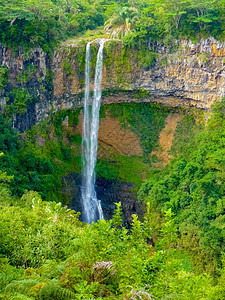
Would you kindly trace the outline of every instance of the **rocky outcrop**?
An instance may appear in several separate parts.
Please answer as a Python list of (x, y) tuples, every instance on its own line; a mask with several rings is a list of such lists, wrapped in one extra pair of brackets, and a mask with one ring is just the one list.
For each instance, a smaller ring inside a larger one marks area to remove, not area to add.
[[(123, 182), (118, 180), (108, 180), (104, 178), (97, 178), (96, 184), (96, 188), (97, 198), (101, 200), (103, 210), (105, 219), (108, 220), (112, 218), (114, 211), (116, 207), (115, 203), (121, 202), (122, 206), (124, 224), (129, 226), (132, 222), (132, 214), (136, 214), (142, 219), (145, 209), (145, 204), (137, 201), (137, 197), (136, 192), (132, 191), (134, 184), (130, 183)], [(71, 201), (71, 208), (77, 211), (82, 211), (80, 185), (81, 187), (81, 176), (76, 173), (69, 173), (63, 180), (64, 187), (63, 188), (63, 192), (67, 198)], [(81, 219), (82, 221), (82, 214)]]
[[(203, 109), (208, 110), (214, 102), (223, 97), (225, 93), (225, 43), (216, 41), (212, 37), (194, 44), (189, 41), (176, 41), (172, 47), (156, 44), (143, 53), (139, 51), (124, 48), (120, 41), (108, 41), (105, 45), (103, 81), (102, 86), (104, 91), (103, 104), (126, 102), (155, 102), (164, 104), (168, 106), (192, 106)], [(14, 114), (14, 125), (22, 131), (48, 117), (50, 113), (64, 109), (81, 106), (83, 101), (84, 79), (85, 49), (85, 43), (77, 44), (71, 43), (63, 43), (50, 57), (39, 48), (26, 53), (19, 50), (15, 53), (11, 50), (0, 46), (0, 66), (6, 67), (8, 71), (8, 77), (7, 84), (1, 86), (1, 71), (0, 74), (0, 102), (2, 110), (6, 105), (11, 105), (11, 110)], [(29, 92), (30, 98), (20, 100), (19, 104), (15, 94), (18, 89)], [(97, 46), (92, 44), (92, 56), (95, 57)], [(93, 59), (91, 67), (93, 75), (95, 61)], [(21, 110), (24, 105), (28, 108)]]

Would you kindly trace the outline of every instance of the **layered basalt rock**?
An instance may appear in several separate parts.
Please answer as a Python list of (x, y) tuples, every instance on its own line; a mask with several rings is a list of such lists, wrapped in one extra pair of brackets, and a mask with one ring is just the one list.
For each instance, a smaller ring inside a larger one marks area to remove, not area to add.
[[(209, 37), (194, 44), (189, 41), (176, 41), (173, 46), (168, 47), (164, 45), (156, 44), (147, 51), (157, 53), (156, 61), (148, 66), (142, 64), (140, 54), (137, 50), (125, 49), (120, 41), (108, 41), (105, 46), (104, 69), (102, 88), (103, 88), (103, 104), (126, 102), (152, 102), (161, 103), (167, 106), (192, 106), (203, 109), (209, 110), (212, 104), (223, 97), (225, 93), (225, 44)], [(28, 103), (26, 112), (20, 113), (14, 110), (14, 126), (23, 131), (49, 116), (52, 112), (82, 106), (84, 85), (84, 75), (85, 41), (80, 44), (69, 42), (63, 44), (53, 54), (47, 55), (41, 48), (25, 53), (20, 50), (15, 52), (0, 46), (0, 65), (8, 68), (8, 83), (0, 90), (0, 103), (2, 110), (7, 105), (13, 104), (14, 99), (12, 91), (19, 88), (29, 91), (33, 100)], [(94, 43), (92, 47), (97, 47)]]

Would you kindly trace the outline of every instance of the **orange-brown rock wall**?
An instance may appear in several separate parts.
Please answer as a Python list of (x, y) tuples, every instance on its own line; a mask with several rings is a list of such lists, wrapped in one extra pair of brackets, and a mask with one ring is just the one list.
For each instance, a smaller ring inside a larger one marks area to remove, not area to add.
[[(167, 106), (192, 106), (202, 109), (209, 110), (214, 102), (221, 99), (225, 94), (225, 43), (216, 41), (212, 37), (194, 44), (187, 40), (176, 42), (171, 46), (155, 44), (154, 49), (150, 48), (143, 54), (138, 51), (124, 48), (120, 41), (107, 41), (105, 45), (102, 89), (104, 94), (103, 103), (137, 102), (152, 102), (161, 103)], [(27, 111), (21, 115), (15, 111), (14, 120), (14, 125), (23, 131), (59, 110), (82, 106), (84, 86), (85, 42), (80, 43), (68, 42), (63, 44), (52, 54), (48, 55), (41, 49), (33, 49), (28, 53), (24, 53), (19, 48), (16, 53), (10, 50), (0, 46), (0, 66), (8, 69), (8, 82), (0, 91), (0, 106), (3, 110), (6, 105), (13, 103), (13, 89), (27, 89), (35, 101), (28, 103)], [(97, 51), (97, 43), (93, 43), (92, 48), (91, 77), (92, 75), (91, 89), (93, 89), (95, 58)], [(156, 53), (157, 57), (153, 64), (146, 66), (143, 62), (143, 56), (152, 52)]]

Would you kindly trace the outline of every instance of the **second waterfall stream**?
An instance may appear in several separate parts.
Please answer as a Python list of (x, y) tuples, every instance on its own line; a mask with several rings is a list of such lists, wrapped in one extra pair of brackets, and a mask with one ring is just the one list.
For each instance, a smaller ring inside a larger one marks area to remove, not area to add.
[(99, 119), (99, 115), (101, 100), (102, 93), (101, 88), (102, 79), (103, 61), (103, 53), (105, 40), (101, 39), (99, 43), (99, 47), (97, 57), (94, 86), (94, 94), (92, 99), (90, 96), (90, 64), (91, 56), (90, 52), (91, 42), (86, 45), (85, 77), (85, 85), (84, 108), (83, 133), (82, 140), (82, 159), (83, 163), (82, 180), (82, 203), (83, 209), (82, 213), (83, 217), (83, 221), (89, 224), (98, 220), (104, 219), (104, 217), (101, 205), (101, 201), (97, 199), (95, 188), (96, 176), (95, 171), (95, 167), (97, 159), (98, 139)]

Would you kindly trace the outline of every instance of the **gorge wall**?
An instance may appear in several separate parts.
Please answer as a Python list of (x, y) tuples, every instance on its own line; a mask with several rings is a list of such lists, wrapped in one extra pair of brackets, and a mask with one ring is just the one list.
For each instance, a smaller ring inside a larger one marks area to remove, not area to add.
[[(216, 41), (212, 37), (194, 44), (189, 41), (180, 41), (169, 47), (157, 44), (149, 46), (149, 50), (139, 51), (124, 48), (120, 41), (110, 40), (106, 42), (104, 56), (104, 73), (102, 86), (103, 90), (103, 104), (126, 102), (154, 102), (161, 103), (167, 106), (194, 106), (208, 111), (213, 103), (224, 96), (225, 92), (225, 43)], [(85, 40), (79, 43), (71, 42), (64, 43), (52, 54), (46, 54), (40, 49), (35, 49), (26, 53), (21, 50), (14, 51), (0, 46), (0, 103), (1, 109), (5, 109), (14, 116), (14, 126), (23, 131), (49, 116), (52, 112), (82, 106), (84, 85)], [(93, 42), (92, 49), (92, 76), (94, 68), (97, 44)]]

